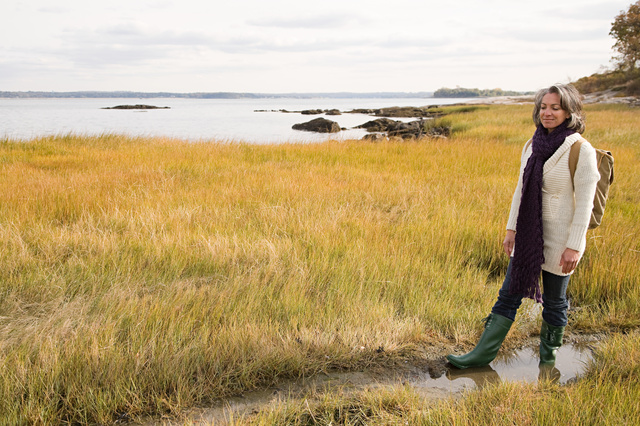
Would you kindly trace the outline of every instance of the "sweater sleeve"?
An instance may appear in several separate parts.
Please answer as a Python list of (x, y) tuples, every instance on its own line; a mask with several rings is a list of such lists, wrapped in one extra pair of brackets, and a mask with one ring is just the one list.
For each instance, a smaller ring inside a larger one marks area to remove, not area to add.
[(517, 220), (522, 193), (522, 185), (523, 175), (525, 163), (528, 158), (527, 154), (531, 149), (531, 143), (527, 142), (524, 147), (521, 154), (520, 170), (517, 185), (513, 195), (509, 216), (507, 224), (506, 229), (515, 231), (516, 229)]
[(575, 208), (566, 247), (578, 251), (584, 251), (586, 244), (586, 235), (589, 225), (597, 183), (600, 177), (597, 166), (596, 151), (588, 142), (583, 142), (581, 147), (578, 161), (573, 181), (574, 185)]

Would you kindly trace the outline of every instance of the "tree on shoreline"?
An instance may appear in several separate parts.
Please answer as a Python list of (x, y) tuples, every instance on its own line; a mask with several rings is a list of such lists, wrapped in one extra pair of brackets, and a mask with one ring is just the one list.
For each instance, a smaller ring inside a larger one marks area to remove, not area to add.
[(640, 62), (640, 0), (635, 3), (630, 5), (627, 11), (621, 11), (612, 24), (611, 30), (609, 34), (617, 40), (613, 47), (620, 55), (617, 59), (619, 69), (631, 71), (632, 73)]
[(618, 52), (618, 56), (613, 56), (611, 61), (615, 63), (615, 69), (596, 73), (588, 77), (581, 78), (572, 84), (582, 93), (590, 93), (607, 90), (613, 90), (627, 96), (640, 96), (640, 0), (635, 3), (630, 5), (627, 11), (622, 10), (611, 24), (610, 35), (615, 39), (614, 50)]

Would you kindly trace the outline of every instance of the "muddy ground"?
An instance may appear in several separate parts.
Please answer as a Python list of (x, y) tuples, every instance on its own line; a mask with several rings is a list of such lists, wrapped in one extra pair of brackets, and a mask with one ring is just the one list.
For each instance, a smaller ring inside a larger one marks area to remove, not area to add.
[(231, 417), (237, 419), (243, 416), (249, 416), (267, 408), (271, 405), (302, 398), (316, 398), (330, 392), (349, 393), (381, 388), (392, 389), (399, 386), (409, 386), (427, 401), (460, 397), (467, 391), (483, 387), (488, 384), (504, 381), (516, 381), (535, 382), (543, 378), (564, 384), (579, 380), (592, 358), (594, 349), (602, 339), (602, 335), (569, 334), (559, 352), (555, 369), (540, 369), (538, 365), (538, 338), (531, 338), (519, 347), (502, 350), (496, 360), (486, 367), (473, 369), (459, 370), (447, 363), (444, 356), (450, 352), (464, 353), (467, 348), (448, 346), (426, 347), (422, 358), (404, 361), (393, 367), (377, 367), (362, 371), (333, 371), (302, 379), (283, 381), (270, 388), (249, 392), (226, 399), (217, 401), (210, 405), (192, 409), (178, 419), (164, 418), (148, 419), (142, 423), (146, 426), (156, 425), (209, 424), (226, 424)]

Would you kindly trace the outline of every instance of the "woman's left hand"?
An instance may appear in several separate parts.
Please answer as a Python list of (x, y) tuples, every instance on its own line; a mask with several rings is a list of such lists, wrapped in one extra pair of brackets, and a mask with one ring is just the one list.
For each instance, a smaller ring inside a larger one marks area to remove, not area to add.
[(567, 274), (571, 272), (575, 269), (580, 258), (580, 254), (578, 251), (568, 248), (566, 248), (561, 257), (560, 265), (563, 273)]

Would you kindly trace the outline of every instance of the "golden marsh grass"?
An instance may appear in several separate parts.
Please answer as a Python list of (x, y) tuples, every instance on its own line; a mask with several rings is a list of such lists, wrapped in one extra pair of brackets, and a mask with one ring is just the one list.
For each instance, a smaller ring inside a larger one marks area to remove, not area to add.
[[(529, 106), (493, 106), (448, 116), (457, 132), (448, 140), (371, 143), (358, 141), (309, 144), (260, 145), (133, 138), (118, 135), (49, 137), (23, 142), (0, 140), (0, 410), (7, 424), (108, 423), (145, 414), (174, 413), (207, 400), (271, 384), (279, 378), (308, 375), (331, 368), (352, 368), (393, 362), (439, 344), (470, 343), (478, 336), (478, 322), (492, 305), (507, 263), (500, 244), (517, 173), (520, 148), (532, 132)], [(640, 324), (638, 273), (640, 217), (640, 111), (619, 106), (589, 107), (587, 139), (615, 152), (616, 177), (602, 227), (589, 232), (588, 252), (570, 286), (573, 309), (570, 328), (579, 331), (630, 330)], [(521, 318), (508, 340), (514, 342), (537, 331), (537, 319)]]

